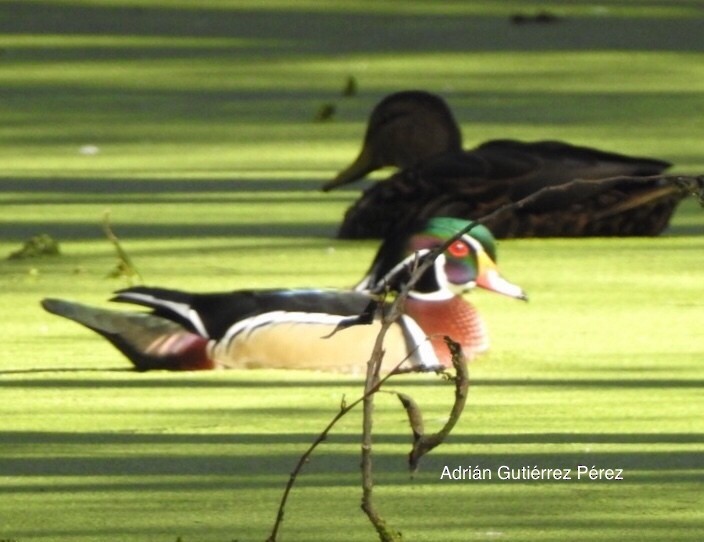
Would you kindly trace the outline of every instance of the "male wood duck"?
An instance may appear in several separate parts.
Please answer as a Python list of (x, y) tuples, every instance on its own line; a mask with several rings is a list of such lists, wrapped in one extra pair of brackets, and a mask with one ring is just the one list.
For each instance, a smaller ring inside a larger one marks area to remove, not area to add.
[[(149, 308), (150, 312), (127, 312), (91, 307), (63, 300), (45, 299), (41, 304), (47, 311), (73, 320), (99, 333), (116, 347), (141, 371), (156, 369), (179, 370), (272, 368), (322, 370), (338, 372), (363, 372), (380, 326), (380, 312), (384, 311), (379, 292), (397, 290), (409, 278), (409, 266), (421, 255), (440, 245), (468, 225), (467, 221), (443, 217), (431, 219), (419, 233), (404, 238), (390, 237), (381, 246), (368, 273), (355, 290), (313, 290), (305, 289), (245, 290), (223, 293), (195, 293), (141, 286), (118, 291), (112, 301), (137, 304)], [(462, 292), (477, 286), (520, 299), (526, 296), (520, 288), (502, 278), (497, 269), (494, 240), (488, 229), (477, 224), (471, 231), (452, 243), (419, 280), (406, 301), (404, 313), (387, 333), (384, 369), (389, 370), (408, 356), (404, 370), (427, 371), (450, 365), (449, 353), (440, 335), (448, 335), (461, 344), (469, 358), (487, 348), (486, 330), (475, 308), (461, 297)], [(364, 321), (369, 325), (348, 325)]]
[(492, 140), (468, 151), (463, 151), (460, 129), (447, 103), (439, 96), (423, 91), (404, 91), (387, 96), (372, 111), (361, 151), (355, 161), (322, 187), (326, 191), (353, 182), (382, 167), (393, 166), (400, 168), (399, 172), (367, 189), (348, 210), (338, 233), (340, 238), (384, 238), (388, 233), (404, 231), (414, 220), (425, 220), (434, 216), (453, 216), (468, 219), (479, 219), (507, 203), (514, 202), (546, 186), (558, 185), (577, 179), (600, 179), (623, 176), (634, 177), (583, 200), (567, 199), (549, 212), (505, 213), (486, 224), (498, 238), (651, 235), (658, 235), (668, 224), (671, 216), (683, 195), (677, 188), (654, 179), (644, 184), (642, 177), (661, 175), (671, 164), (662, 160), (628, 156), (555, 141), (523, 142), (512, 140)]

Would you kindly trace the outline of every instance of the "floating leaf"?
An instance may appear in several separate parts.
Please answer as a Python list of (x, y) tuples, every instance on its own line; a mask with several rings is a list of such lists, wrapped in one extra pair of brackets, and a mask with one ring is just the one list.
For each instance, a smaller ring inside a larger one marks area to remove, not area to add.
[(331, 120), (334, 116), (336, 112), (336, 108), (335, 104), (331, 103), (326, 103), (321, 105), (316, 114), (314, 120), (318, 122), (323, 122)]
[(32, 237), (24, 243), (22, 248), (12, 253), (7, 258), (11, 260), (33, 258), (47, 256), (56, 256), (60, 255), (59, 243), (47, 234), (40, 234)]
[(343, 97), (352, 97), (357, 95), (358, 90), (358, 86), (356, 78), (350, 74), (347, 79), (344, 87), (342, 93)]

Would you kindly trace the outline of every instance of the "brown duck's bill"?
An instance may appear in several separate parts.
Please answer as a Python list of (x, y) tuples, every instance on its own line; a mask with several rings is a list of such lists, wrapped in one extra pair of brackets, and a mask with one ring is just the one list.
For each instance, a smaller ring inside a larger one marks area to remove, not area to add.
[(372, 158), (371, 154), (368, 149), (364, 147), (355, 161), (342, 171), (333, 179), (322, 186), (322, 191), (326, 192), (338, 187), (357, 181), (373, 171), (379, 168)]

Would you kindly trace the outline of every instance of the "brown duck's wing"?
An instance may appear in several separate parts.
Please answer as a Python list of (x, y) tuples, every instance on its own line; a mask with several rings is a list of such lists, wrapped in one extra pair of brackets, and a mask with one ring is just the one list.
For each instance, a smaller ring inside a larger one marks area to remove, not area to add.
[[(606, 179), (576, 180), (535, 192), (528, 197), (513, 199), (520, 205), (508, 207), (503, 205), (503, 212), (493, 213), (502, 207), (491, 209), (486, 207), (473, 218), (487, 218), (486, 225), (502, 237), (568, 237), (591, 236), (652, 236), (660, 234), (668, 225), (671, 217), (680, 201), (693, 190), (693, 183), (698, 185), (702, 182), (693, 178), (661, 177), (632, 177), (620, 176)], [(477, 207), (472, 204), (472, 212), (477, 211)], [(461, 196), (458, 201), (467, 202)], [(437, 206), (435, 212), (441, 211)]]
[[(486, 224), (498, 238), (517, 237), (554, 237), (658, 235), (666, 228), (673, 213), (684, 194), (682, 189), (671, 183), (664, 182), (662, 178), (620, 177), (618, 182), (598, 182), (584, 185), (580, 190), (557, 190), (567, 183), (556, 185), (548, 197), (540, 199), (524, 209), (514, 209), (491, 218)], [(467, 219), (482, 218), (505, 206), (537, 193), (539, 189), (525, 193), (525, 182), (514, 179), (498, 180), (447, 178), (429, 180), (423, 177), (410, 178), (408, 172), (403, 172), (371, 187), (348, 209), (338, 233), (341, 238), (367, 238), (382, 237), (407, 231), (416, 223), (434, 216), (452, 216)]]
[(527, 211), (516, 211), (503, 218), (497, 217), (488, 221), (487, 226), (501, 230), (501, 237), (583, 237), (606, 236), (656, 236), (666, 229), (675, 210), (684, 196), (672, 187), (655, 187), (646, 188), (611, 188), (577, 201), (566, 203), (562, 209), (541, 212), (537, 210)]
[(545, 186), (560, 184), (576, 179), (602, 179), (620, 176), (649, 176), (660, 175), (672, 165), (667, 161), (645, 157), (632, 156), (554, 141), (523, 142), (512, 140), (493, 140), (483, 144), (469, 152), (484, 161), (488, 169), (487, 180), (513, 179), (522, 183), (521, 194), (527, 195)]

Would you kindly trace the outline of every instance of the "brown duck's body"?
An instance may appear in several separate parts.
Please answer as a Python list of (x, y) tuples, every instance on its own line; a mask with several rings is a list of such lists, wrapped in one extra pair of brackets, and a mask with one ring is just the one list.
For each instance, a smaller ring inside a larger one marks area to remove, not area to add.
[(364, 177), (368, 173), (385, 166), (399, 166), (399, 172), (367, 189), (347, 211), (338, 235), (344, 238), (375, 238), (402, 231), (416, 221), (435, 216), (452, 216), (465, 219), (481, 218), (507, 204), (517, 201), (546, 187), (560, 185), (579, 179), (590, 180), (625, 177), (616, 187), (612, 184), (584, 199), (574, 199), (567, 190), (562, 205), (553, 205), (549, 211), (503, 213), (487, 223), (497, 237), (552, 237), (658, 235), (664, 230), (684, 193), (676, 187), (657, 178), (670, 166), (669, 162), (650, 158), (635, 157), (554, 141), (524, 142), (509, 140), (489, 141), (469, 151), (462, 151), (460, 131), (448, 107), (442, 99), (426, 92), (409, 91), (390, 95), (373, 110), (360, 156), (323, 189), (328, 190)]

